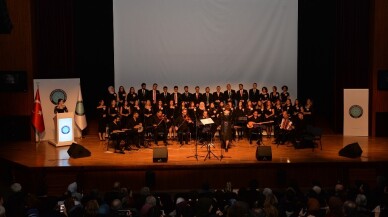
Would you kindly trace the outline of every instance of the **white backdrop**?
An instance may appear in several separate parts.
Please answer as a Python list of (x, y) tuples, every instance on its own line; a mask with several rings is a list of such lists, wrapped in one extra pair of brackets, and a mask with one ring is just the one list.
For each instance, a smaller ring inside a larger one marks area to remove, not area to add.
[[(55, 140), (55, 128), (53, 119), (55, 115), (54, 110), (55, 105), (50, 101), (50, 95), (53, 90), (58, 89), (65, 91), (67, 95), (67, 99), (65, 103), (66, 107), (67, 107), (69, 112), (74, 112), (76, 106), (78, 94), (80, 86), (80, 78), (76, 78), (72, 79), (34, 79), (34, 96), (37, 90), (37, 86), (39, 83), (39, 89), (41, 101), (42, 110), (44, 119), (45, 128), (45, 132), (41, 134), (41, 140)], [(74, 124), (74, 131), (75, 137), (80, 137), (81, 133), (79, 129)]]
[(238, 89), (238, 84), (243, 83), (246, 89), (252, 88), (252, 82), (257, 82), (260, 89), (264, 84), (270, 91), (273, 84), (279, 87), (287, 84), (292, 97), (297, 95), (297, 30), (298, 0), (128, 0), (113, 0), (114, 32), (115, 87), (122, 85), (128, 90), (131, 85), (138, 89), (143, 81), (149, 89), (153, 83), (158, 83), (160, 88), (166, 84), (171, 92), (174, 85), (178, 85), (182, 93), (184, 85), (188, 85), (192, 93), (195, 85), (199, 85), (204, 93), (204, 87), (210, 86), (212, 93), (219, 84), (224, 91), (227, 83), (231, 83), (233, 89)]

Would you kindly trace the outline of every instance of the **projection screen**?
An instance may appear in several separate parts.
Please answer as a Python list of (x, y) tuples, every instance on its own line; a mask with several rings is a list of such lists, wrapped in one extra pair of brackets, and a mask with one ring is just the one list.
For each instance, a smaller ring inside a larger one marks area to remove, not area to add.
[(210, 87), (212, 93), (219, 84), (224, 91), (227, 83), (231, 83), (233, 89), (238, 89), (238, 84), (243, 83), (245, 89), (251, 88), (253, 82), (257, 82), (259, 88), (267, 86), (270, 92), (272, 86), (276, 85), (279, 90), (282, 85), (287, 85), (292, 98), (297, 97), (297, 34), (298, 0), (113, 0), (115, 83), (116, 90), (121, 84), (127, 91), (131, 85), (137, 90), (144, 81), (150, 90), (153, 83), (158, 83), (158, 89), (165, 85), (172, 91), (174, 85), (179, 85), (179, 91), (183, 93), (183, 86), (188, 85), (192, 93), (195, 85), (199, 85), (203, 93), (206, 86)]

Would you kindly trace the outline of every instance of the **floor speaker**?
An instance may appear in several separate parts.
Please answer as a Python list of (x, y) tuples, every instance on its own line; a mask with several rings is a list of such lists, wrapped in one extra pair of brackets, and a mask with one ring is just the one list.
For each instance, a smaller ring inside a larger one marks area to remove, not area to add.
[(259, 161), (271, 161), (272, 159), (272, 150), (271, 146), (257, 146), (256, 155), (256, 159)]
[(154, 148), (153, 149), (153, 162), (167, 162), (168, 158), (168, 151), (167, 147), (156, 147)]
[(74, 158), (78, 158), (87, 157), (91, 156), (91, 152), (87, 149), (79, 144), (73, 143), (72, 144), (69, 148), (67, 152), (68, 153), (70, 157)]
[(356, 158), (361, 156), (363, 151), (362, 150), (359, 144), (356, 142), (357, 143), (352, 143), (347, 145), (339, 151), (339, 156), (341, 156), (351, 158)]

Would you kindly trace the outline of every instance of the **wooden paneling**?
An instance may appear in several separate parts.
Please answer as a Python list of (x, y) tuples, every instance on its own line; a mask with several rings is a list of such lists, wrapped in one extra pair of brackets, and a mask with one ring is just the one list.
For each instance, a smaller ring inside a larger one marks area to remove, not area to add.
[(4, 104), (0, 108), (0, 114), (5, 115), (30, 115), (33, 101), (32, 81), (32, 57), (31, 16), (31, 1), (21, 0), (6, 0), (9, 15), (13, 25), (13, 28), (10, 34), (0, 34), (0, 71), (27, 71), (28, 88), (28, 92), (0, 92), (0, 98)]
[(384, 0), (375, 0), (373, 5), (372, 22), (372, 27), (371, 33), (372, 37), (371, 42), (372, 47), (371, 50), (372, 61), (370, 69), (371, 85), (371, 131), (373, 136), (377, 135), (376, 134), (376, 112), (388, 112), (388, 101), (385, 99), (388, 99), (388, 91), (382, 91), (377, 89), (378, 70), (387, 70), (388, 68), (388, 6), (388, 2)]

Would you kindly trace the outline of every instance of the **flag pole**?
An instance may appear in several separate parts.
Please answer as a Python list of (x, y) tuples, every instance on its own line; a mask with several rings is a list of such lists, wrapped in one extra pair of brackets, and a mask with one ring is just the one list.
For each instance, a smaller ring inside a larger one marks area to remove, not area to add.
[[(37, 144), (39, 145), (41, 140), (40, 134), (38, 130), (35, 129), (36, 132), (38, 136), (38, 140)], [(39, 89), (39, 82), (36, 82), (37, 88), (38, 91)]]

